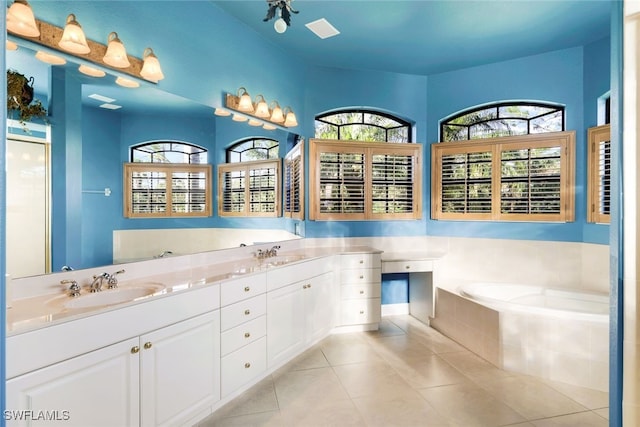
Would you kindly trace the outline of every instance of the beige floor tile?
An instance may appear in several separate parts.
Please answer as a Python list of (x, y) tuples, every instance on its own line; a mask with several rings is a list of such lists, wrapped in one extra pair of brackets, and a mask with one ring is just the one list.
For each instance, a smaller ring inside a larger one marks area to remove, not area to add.
[(468, 383), (438, 387), (434, 387), (420, 390), (421, 395), (435, 408), (437, 412), (454, 425), (469, 427), (494, 427), (526, 421), (521, 415), (494, 397), (490, 393), (473, 383)]
[(319, 345), (316, 345), (295, 358), (283, 367), (286, 370), (291, 371), (326, 367), (330, 366)]
[(274, 382), (279, 408), (282, 410), (290, 406), (296, 405), (297, 406), (312, 404), (319, 404), (326, 401), (347, 400), (349, 397), (332, 368), (318, 368), (312, 369), (288, 372), (274, 378)]
[(352, 399), (355, 404), (369, 427), (407, 427), (418, 426), (422, 427), (439, 426), (449, 426), (446, 420), (441, 417), (430, 404), (423, 399), (417, 394), (413, 396), (406, 396), (389, 399), (379, 396), (370, 396)]
[(593, 410), (593, 412), (606, 419), (609, 420), (609, 408), (600, 408), (602, 409), (597, 409)]
[(320, 344), (321, 349), (330, 365), (333, 366), (372, 361), (380, 361), (380, 356), (374, 350), (372, 346), (364, 338), (356, 339), (337, 339), (333, 339), (323, 340)]
[(526, 376), (516, 376), (512, 377), (506, 377), (485, 381), (479, 385), (487, 390), (497, 398), (502, 401), (522, 415), (528, 420), (532, 420), (549, 417), (585, 411), (586, 408), (552, 388), (542, 382)]
[(408, 383), (393, 369), (386, 362), (370, 362), (337, 366), (333, 367), (335, 372), (343, 386), (351, 398), (375, 395), (388, 397), (389, 398), (406, 395), (408, 393), (415, 394)]
[(391, 361), (388, 363), (414, 388), (418, 389), (423, 388), (462, 383), (469, 381), (462, 373), (437, 355), (430, 355), (422, 359)]
[(276, 397), (274, 384), (271, 375), (252, 387), (247, 391), (221, 408), (214, 414), (219, 418), (224, 418), (270, 411), (279, 410), (278, 402)]
[(198, 423), (198, 427), (284, 427), (288, 424), (283, 423), (280, 411), (272, 411), (254, 414), (238, 416), (220, 419), (216, 419), (210, 417)]
[(303, 405), (294, 405), (281, 410), (281, 417), (284, 426), (308, 427), (332, 426), (339, 427), (350, 426), (357, 427), (366, 425), (359, 411), (351, 400), (338, 400), (340, 401), (322, 402), (318, 403), (314, 402), (308, 402)]
[(386, 360), (406, 360), (423, 359), (428, 357), (433, 354), (429, 348), (424, 345), (424, 339), (413, 335), (401, 335), (381, 338), (371, 343), (372, 347)]
[(609, 397), (608, 393), (596, 390), (565, 383), (554, 381), (544, 381), (548, 385), (574, 400), (583, 406), (589, 409), (598, 409), (607, 408), (609, 404)]
[(604, 418), (590, 411), (550, 418), (539, 420), (531, 421), (532, 424), (537, 427), (608, 427), (608, 421)]
[(439, 354), (440, 357), (460, 371), (473, 381), (481, 382), (487, 379), (490, 379), (513, 376), (515, 374), (504, 371), (496, 367), (470, 351), (466, 350), (461, 352), (443, 353)]
[(379, 325), (379, 329), (375, 331), (364, 332), (364, 337), (368, 339), (375, 339), (383, 337), (399, 335), (404, 335), (406, 332), (390, 320), (383, 318)]

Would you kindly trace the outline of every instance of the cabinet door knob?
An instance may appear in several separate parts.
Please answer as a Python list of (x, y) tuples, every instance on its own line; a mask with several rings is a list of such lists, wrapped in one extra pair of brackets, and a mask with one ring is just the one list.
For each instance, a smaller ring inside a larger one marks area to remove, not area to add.
[(359, 292), (360, 294), (364, 294), (364, 290), (360, 290)]
[(364, 264), (364, 260), (360, 260), (359, 262), (360, 264)]
[(150, 349), (152, 347), (152, 343), (150, 342), (146, 342), (144, 345), (144, 349)]
[(245, 369), (246, 368), (250, 368), (251, 366), (252, 365), (248, 362), (244, 364)]
[(131, 348), (131, 353), (134, 354), (138, 353), (140, 350), (139, 346), (135, 346)]
[(244, 333), (244, 337), (247, 338), (251, 337), (250, 336), (250, 334), (251, 333), (248, 332)]
[(245, 292), (249, 292), (250, 291), (250, 287), (248, 286), (247, 285), (244, 289)]
[(360, 310), (360, 314), (364, 314), (364, 311), (362, 310)]
[(405, 268), (407, 269), (410, 269), (410, 266), (408, 265), (407, 264)]
[(311, 288), (312, 286), (313, 285), (309, 284), (308, 283), (307, 288)]
[(249, 315), (250, 314), (250, 310), (248, 309), (247, 308), (244, 312), (245, 315)]
[(364, 276), (362, 275), (359, 276), (360, 279), (364, 279)]

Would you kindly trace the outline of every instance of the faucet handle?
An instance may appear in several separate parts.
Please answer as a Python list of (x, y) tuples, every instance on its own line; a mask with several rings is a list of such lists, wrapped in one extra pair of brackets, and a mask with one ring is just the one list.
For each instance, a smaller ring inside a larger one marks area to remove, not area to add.
[(80, 287), (76, 280), (68, 279), (64, 280), (61, 280), (60, 284), (71, 284), (69, 288), (69, 296), (72, 297), (76, 297), (80, 295)]
[(125, 272), (124, 268), (110, 275), (107, 275), (108, 279), (107, 282), (109, 290), (110, 289), (117, 288), (118, 282), (118, 280), (116, 276)]

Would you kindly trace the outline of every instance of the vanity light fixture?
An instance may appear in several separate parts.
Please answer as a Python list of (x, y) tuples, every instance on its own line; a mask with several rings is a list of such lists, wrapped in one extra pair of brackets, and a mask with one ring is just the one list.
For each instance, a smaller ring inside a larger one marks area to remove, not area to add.
[(40, 36), (40, 31), (36, 23), (34, 14), (32, 9), (26, 0), (15, 0), (14, 2), (7, 11), (7, 28), (9, 31), (22, 36), (31, 37), (36, 37)]
[(66, 63), (66, 59), (63, 58), (43, 51), (38, 51), (35, 55), (36, 58), (43, 62), (54, 65), (63, 65)]
[(263, 118), (268, 118), (270, 117), (270, 113), (268, 105), (266, 101), (262, 95), (258, 95), (256, 98), (256, 105), (254, 114), (256, 117)]
[(237, 109), (243, 112), (253, 113), (254, 111), (253, 103), (251, 97), (247, 91), (243, 86), (238, 89), (237, 95), (239, 98)]
[(272, 122), (277, 123), (283, 123), (285, 120), (282, 109), (280, 107), (277, 101), (274, 101), (270, 104), (273, 106), (271, 116), (269, 120)]
[(66, 51), (77, 54), (86, 54), (90, 52), (90, 49), (87, 43), (85, 35), (80, 24), (78, 23), (74, 14), (69, 14), (67, 18), (66, 23), (62, 37), (58, 43), (61, 48)]
[(8, 40), (6, 42), (6, 50), (9, 50), (14, 51), (18, 49), (18, 45), (15, 42)]
[(287, 127), (294, 127), (298, 125), (298, 123), (296, 117), (294, 113), (291, 109), (290, 107), (285, 107), (283, 111), (284, 116), (285, 114), (284, 126)]
[(143, 66), (140, 75), (145, 79), (157, 82), (158, 81), (164, 79), (164, 75), (161, 69), (160, 63), (158, 59), (151, 48), (148, 47), (144, 50), (143, 55)]
[(107, 74), (103, 71), (83, 64), (79, 66), (78, 70), (82, 73), (86, 75), (88, 75), (92, 77), (103, 77)]
[(240, 122), (244, 122), (248, 120), (248, 118), (244, 116), (236, 114), (233, 114), (232, 120), (235, 121)]
[(231, 114), (231, 112), (223, 108), (222, 108), (219, 107), (215, 108), (214, 114), (218, 116), (230, 116)]
[(115, 83), (123, 87), (130, 88), (136, 88), (140, 86), (140, 85), (141, 84), (136, 81), (128, 79), (121, 77), (117, 77), (115, 81)]
[(117, 32), (111, 32), (108, 37), (108, 44), (106, 53), (103, 58), (104, 62), (109, 65), (116, 68), (127, 68), (131, 65), (127, 57), (126, 49), (121, 41), (118, 37)]

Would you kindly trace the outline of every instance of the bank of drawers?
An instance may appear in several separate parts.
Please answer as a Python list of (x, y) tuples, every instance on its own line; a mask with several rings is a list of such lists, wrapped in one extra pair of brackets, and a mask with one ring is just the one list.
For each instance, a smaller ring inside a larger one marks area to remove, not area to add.
[(261, 374), (266, 370), (266, 276), (264, 273), (249, 276), (222, 283), (220, 291), (221, 299), (221, 393), (223, 397), (231, 393)]
[(345, 254), (340, 256), (341, 270), (341, 301), (340, 308), (342, 325), (354, 325), (378, 323), (381, 319), (381, 263), (380, 254)]

